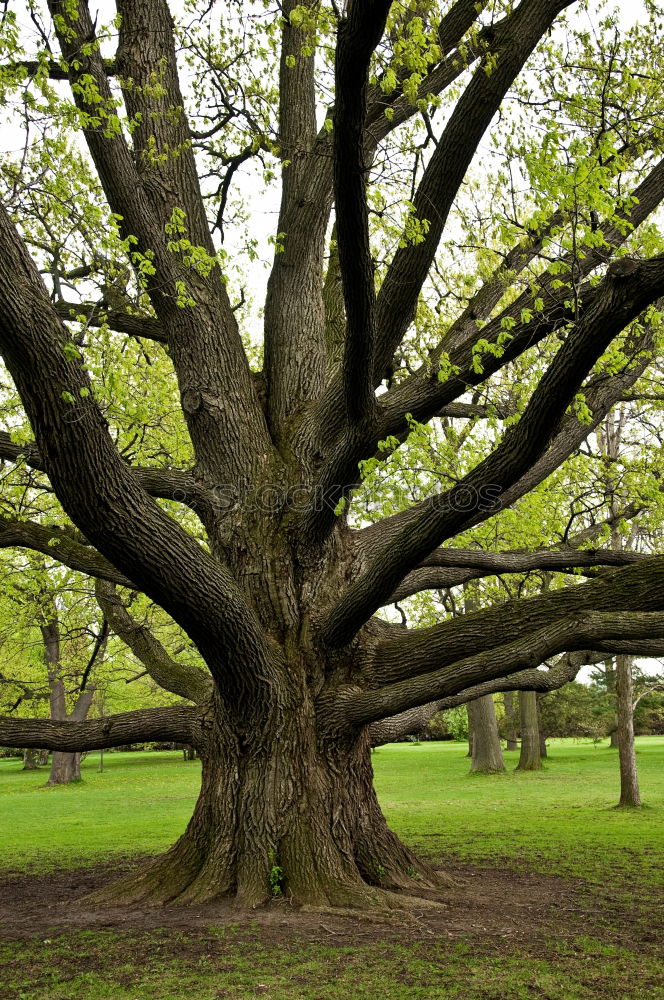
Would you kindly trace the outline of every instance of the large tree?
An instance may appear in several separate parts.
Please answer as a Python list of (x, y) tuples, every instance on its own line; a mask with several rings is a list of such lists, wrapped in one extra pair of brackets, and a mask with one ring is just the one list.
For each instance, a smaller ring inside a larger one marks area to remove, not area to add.
[[(393, 715), (494, 682), (524, 690), (555, 682), (536, 666), (562, 651), (654, 652), (664, 644), (664, 558), (564, 546), (517, 553), (454, 548), (453, 540), (517, 501), (561, 465), (656, 358), (664, 264), (653, 215), (664, 194), (656, 9), (625, 36), (610, 19), (576, 32), (559, 20), (573, 0), (391, 4), (388, 0), (350, 0), (343, 6), (286, 1), (279, 9), (209, 4), (176, 32), (165, 0), (116, 0), (117, 18), (105, 29), (82, 0), (28, 4), (40, 51), (18, 49), (16, 19), (5, 10), (6, 58), (2, 81), (29, 133), (3, 167), (4, 208), (0, 214), (0, 348), (20, 401), (10, 398), (1, 451), (44, 504), (32, 518), (13, 499), (0, 523), (3, 544), (31, 547), (110, 584), (141, 592), (166, 612), (200, 653), (201, 665), (172, 663), (144, 636), (164, 685), (193, 702), (80, 723), (3, 718), (0, 743), (77, 751), (153, 739), (181, 740), (198, 748), (203, 764), (202, 789), (193, 817), (177, 845), (142, 872), (102, 893), (104, 899), (190, 902), (225, 896), (256, 906), (278, 889), (299, 903), (391, 906), (394, 890), (436, 885), (439, 877), (388, 830), (372, 787), (369, 726)], [(439, 490), (370, 524), (352, 527), (346, 505), (363, 473), (392, 456), (412, 432), (440, 418), (487, 420), (483, 456)], [(280, 161), (278, 220), (264, 310), (263, 363), (257, 372), (255, 329), (241, 331), (244, 297), (232, 305), (233, 259), (221, 242), (231, 212), (242, 215), (231, 189), (244, 164), (260, 161), (268, 175)], [(409, 629), (380, 614), (397, 597), (497, 573), (614, 566), (598, 579)], [(504, 413), (482, 394), (495, 384), (514, 387)], [(476, 187), (478, 151), (485, 167), (485, 194)], [(120, 601), (117, 627), (128, 627)]]

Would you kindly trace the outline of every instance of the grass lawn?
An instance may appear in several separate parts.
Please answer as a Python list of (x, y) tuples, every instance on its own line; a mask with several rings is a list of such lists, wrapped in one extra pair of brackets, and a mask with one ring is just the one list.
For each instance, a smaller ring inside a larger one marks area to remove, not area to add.
[[(656, 947), (664, 885), (664, 737), (637, 740), (643, 811), (614, 810), (618, 795), (617, 754), (605, 745), (551, 740), (550, 757), (541, 773), (513, 773), (517, 754), (506, 754), (507, 775), (470, 777), (464, 746), (445, 742), (383, 746), (374, 756), (377, 788), (390, 824), (406, 841), (461, 873), (461, 886), (450, 894), (449, 922), (422, 920), (398, 927), (332, 917), (301, 920), (284, 911), (228, 922), (182, 919), (181, 926), (160, 926), (156, 917), (148, 927), (102, 926), (43, 930), (49, 914), (40, 915), (34, 936), (0, 945), (0, 997), (21, 1000), (244, 1000), (259, 996), (281, 1000), (338, 1000), (379, 995), (382, 1000), (518, 1000), (535, 997), (561, 1000), (662, 998), (662, 966)], [(65, 788), (44, 789), (46, 770), (22, 773), (19, 760), (0, 760), (0, 870), (12, 886), (8, 873), (26, 873), (26, 880), (48, 879), (52, 869), (75, 868), (154, 853), (170, 845), (185, 826), (195, 799), (200, 766), (176, 753), (138, 754), (105, 754), (105, 772), (98, 773), (98, 754), (90, 754), (82, 765), (83, 783)], [(503, 907), (512, 908), (512, 923), (500, 930)], [(473, 902), (463, 920), (463, 893)], [(4, 921), (6, 937), (12, 937), (11, 922)]]

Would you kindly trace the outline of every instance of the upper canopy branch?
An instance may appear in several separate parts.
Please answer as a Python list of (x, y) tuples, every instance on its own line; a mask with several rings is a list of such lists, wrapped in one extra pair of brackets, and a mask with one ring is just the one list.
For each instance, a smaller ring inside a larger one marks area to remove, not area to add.
[(441, 138), (427, 166), (413, 201), (413, 212), (416, 219), (427, 220), (428, 228), (423, 239), (416, 243), (408, 242), (397, 251), (389, 267), (378, 296), (377, 307), (377, 326), (378, 336), (375, 371), (379, 376), (390, 360), (413, 319), (419, 295), (431, 267), (452, 205), (479, 143), (509, 88), (520, 72), (539, 41), (561, 11), (574, 0), (523, 0), (513, 13), (495, 26), (489, 49), (496, 60), (489, 73), (484, 65), (478, 68), (454, 109)]
[[(509, 320), (512, 325), (509, 342), (494, 352), (483, 354), (479, 370), (473, 348), (479, 335), (478, 321), (486, 320), (515, 276), (530, 260), (533, 247), (539, 249), (547, 228), (554, 226), (561, 213), (557, 209), (538, 238), (513, 248), (503, 264), (472, 298), (460, 316), (452, 323), (426, 363), (380, 398), (379, 419), (368, 434), (343, 435), (338, 427), (337, 443), (321, 476), (320, 491), (336, 500), (356, 482), (358, 462), (376, 453), (377, 442), (394, 435), (400, 441), (409, 433), (408, 415), (423, 423), (442, 413), (459, 395), (480, 384), (546, 337), (581, 317), (595, 300), (597, 289), (587, 282), (577, 289), (575, 304), (570, 303), (570, 288), (565, 285), (558, 291), (553, 283), (561, 279), (553, 269), (539, 276), (537, 294), (543, 298), (545, 310), (524, 322), (523, 314), (533, 309), (533, 294), (526, 290), (481, 329), (482, 338), (496, 345), (500, 344), (504, 321)], [(603, 244), (578, 259), (573, 253), (564, 254), (560, 262), (565, 272), (573, 269), (577, 283), (607, 261), (615, 250), (624, 243), (628, 235), (655, 211), (664, 197), (664, 160), (660, 159), (633, 191), (629, 210), (620, 208), (615, 219), (602, 224)], [(438, 368), (446, 352), (451, 375), (441, 381), (438, 377)], [(322, 517), (327, 516), (328, 527), (333, 520), (329, 508), (318, 516), (318, 530), (323, 531)], [(538, 467), (541, 471), (554, 454), (551, 450)], [(637, 152), (640, 146), (636, 143), (623, 152)], [(380, 450), (380, 457), (387, 458), (390, 450)], [(630, 378), (628, 373), (619, 373), (618, 379)]]
[[(183, 399), (183, 408), (201, 474), (214, 481), (227, 475), (239, 476), (254, 468), (271, 445), (237, 325), (215, 257), (215, 249), (208, 231), (177, 73), (172, 20), (165, 0), (118, 0), (121, 19), (118, 64), (126, 107), (133, 119), (133, 152), (118, 129), (108, 127), (116, 118), (117, 100), (110, 89), (86, 0), (48, 0), (62, 54), (67, 63), (74, 101), (83, 119), (85, 139), (111, 211), (118, 217), (121, 235), (132, 244), (131, 259), (136, 267), (148, 260), (151, 266), (140, 273), (169, 347)], [(210, 267), (189, 267), (178, 248), (180, 232), (207, 257)], [(164, 230), (175, 227), (176, 241)]]
[(498, 447), (450, 491), (422, 502), (406, 528), (390, 541), (366, 573), (347, 592), (322, 626), (326, 640), (336, 647), (345, 644), (378, 607), (384, 604), (406, 573), (413, 569), (438, 545), (473, 521), (477, 502), (469, 513), (468, 495), (481, 496), (481, 490), (489, 484), (497, 496), (514, 484), (545, 451), (587, 373), (616, 335), (648, 305), (664, 293), (664, 259), (663, 255), (635, 265), (631, 278), (606, 276), (592, 305), (570, 333), (533, 394), (519, 422), (508, 430)]
[[(429, 71), (419, 85), (417, 96), (418, 101), (442, 94), (468, 68), (485, 53), (485, 46), (496, 28), (486, 27), (480, 30), (477, 37), (464, 46), (463, 54), (458, 48), (464, 36), (478, 19), (483, 8), (487, 7), (487, 0), (458, 0), (443, 17), (438, 25), (437, 34), (442, 57)], [(369, 93), (367, 117), (367, 152), (374, 153), (381, 141), (397, 128), (414, 116), (419, 106), (403, 94), (403, 83), (410, 73), (409, 69), (403, 68), (397, 72), (397, 85), (391, 93), (385, 94), (381, 88), (380, 81), (372, 87)]]
[[(605, 264), (633, 231), (659, 207), (664, 197), (664, 159), (660, 159), (632, 192), (631, 208), (617, 211), (616, 219), (602, 223), (603, 241), (601, 246), (591, 249), (580, 258), (573, 253), (564, 254), (556, 266), (538, 277), (536, 295), (543, 299), (546, 308), (527, 323), (522, 320), (523, 312), (533, 309), (533, 293), (527, 289), (481, 329), (481, 338), (497, 344), (506, 318), (511, 321), (510, 339), (504, 350), (482, 356), (481, 372), (475, 369), (473, 347), (480, 333), (479, 323), (489, 317), (514, 276), (529, 260), (530, 251), (539, 241), (534, 239), (531, 246), (518, 246), (511, 251), (505, 262), (472, 298), (459, 317), (451, 324), (441, 341), (431, 353), (426, 365), (385, 394), (381, 399), (383, 419), (379, 432), (382, 437), (400, 433), (406, 426), (405, 414), (409, 413), (421, 422), (428, 420), (443, 407), (469, 388), (479, 384), (531, 347), (572, 320), (578, 320), (595, 300), (596, 290), (589, 283), (581, 284), (595, 269)], [(445, 353), (449, 354), (449, 365), (453, 374), (443, 382), (438, 379), (438, 368)], [(558, 291), (554, 283), (561, 280), (559, 270), (564, 274), (575, 273), (576, 296), (566, 281)], [(576, 297), (573, 309), (565, 303)], [(555, 225), (555, 212), (549, 224)], [(506, 274), (512, 275), (508, 284)]]
[(268, 420), (273, 437), (278, 440), (291, 414), (319, 396), (324, 383), (326, 360), (324, 313), (321, 290), (326, 232), (332, 200), (332, 164), (330, 135), (324, 130), (316, 134), (315, 41), (291, 16), (299, 6), (307, 7), (315, 18), (318, 0), (285, 0), (282, 6), (281, 45), (279, 76), (279, 138), (282, 161), (282, 187), (277, 231), (279, 236), (268, 284), (265, 306), (265, 368)]
[(94, 327), (105, 326), (120, 333), (125, 333), (132, 337), (145, 338), (160, 343), (167, 343), (167, 338), (159, 321), (152, 317), (142, 316), (107, 308), (103, 305), (86, 302), (77, 303), (64, 301), (57, 301), (55, 307), (59, 316), (66, 321), (70, 321), (78, 316), (84, 316), (88, 326)]
[(334, 188), (338, 249), (346, 315), (346, 338), (343, 362), (344, 400), (346, 416), (352, 421), (361, 421), (372, 416), (375, 405), (373, 369), (375, 334), (375, 303), (374, 271), (370, 244), (364, 142), (369, 67), (372, 55), (382, 36), (392, 0), (350, 0), (346, 18), (339, 23), (335, 62), (336, 96), (334, 127)]

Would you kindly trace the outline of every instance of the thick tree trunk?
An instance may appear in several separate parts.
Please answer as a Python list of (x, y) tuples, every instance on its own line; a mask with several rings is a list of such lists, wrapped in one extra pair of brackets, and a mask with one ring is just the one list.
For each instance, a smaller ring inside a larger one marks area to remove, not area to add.
[(177, 844), (142, 870), (92, 896), (96, 902), (199, 903), (225, 897), (245, 907), (283, 898), (295, 904), (352, 907), (401, 905), (390, 889), (415, 894), (423, 887), (439, 886), (446, 877), (415, 856), (388, 828), (374, 791), (368, 730), (351, 738), (317, 736), (313, 709), (283, 716), (261, 735), (246, 728), (241, 737), (221, 709), (208, 717), (198, 749), (202, 760), (202, 786), (192, 819)]
[(539, 732), (537, 710), (536, 691), (520, 691), (519, 696), (521, 743), (521, 750), (517, 770), (537, 770), (541, 768)]
[(518, 750), (517, 730), (515, 714), (516, 713), (514, 697), (514, 693), (511, 691), (503, 693), (503, 697), (505, 709), (506, 735), (506, 751), (514, 751)]
[(469, 716), (472, 720), (473, 744), (473, 753), (471, 771), (478, 773), (497, 773), (505, 770), (494, 703), (492, 695), (486, 695), (468, 704)]
[(619, 654), (616, 658), (616, 686), (620, 771), (620, 794), (619, 807), (640, 807), (641, 803), (634, 742), (632, 657)]
[(611, 731), (609, 735), (610, 736), (610, 740), (609, 744), (610, 748), (616, 749), (619, 747), (619, 743), (618, 724), (616, 719), (616, 726)]
[(23, 756), (23, 771), (29, 771), (38, 769), (39, 762), (38, 759), (38, 752), (33, 749), (25, 749)]

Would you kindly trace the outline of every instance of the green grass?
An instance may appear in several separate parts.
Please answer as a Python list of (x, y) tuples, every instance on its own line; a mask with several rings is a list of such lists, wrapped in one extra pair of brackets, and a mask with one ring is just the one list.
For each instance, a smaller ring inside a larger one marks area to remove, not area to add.
[[(464, 746), (446, 743), (389, 745), (373, 755), (378, 792), (390, 823), (405, 840), (427, 854), (442, 855), (448, 865), (467, 861), (479, 868), (506, 867), (574, 878), (589, 924), (585, 934), (567, 930), (563, 914), (559, 932), (544, 940), (506, 940), (476, 931), (458, 940), (421, 931), (373, 928), (368, 940), (364, 920), (350, 937), (328, 934), (323, 918), (318, 932), (298, 930), (297, 920), (264, 925), (241, 919), (237, 926), (147, 930), (108, 929), (68, 930), (0, 946), (0, 999), (25, 1000), (255, 1000), (344, 1000), (351, 997), (391, 1000), (634, 1000), (661, 998), (662, 964), (646, 930), (659, 924), (655, 908), (664, 880), (664, 738), (640, 738), (637, 745), (644, 811), (617, 811), (618, 765), (616, 752), (589, 742), (552, 741), (549, 760), (542, 772), (470, 777)], [(80, 785), (45, 789), (46, 770), (22, 773), (20, 761), (0, 760), (0, 870), (33, 872), (153, 853), (169, 846), (186, 825), (196, 796), (200, 765), (173, 754), (106, 754), (104, 773), (99, 774), (97, 753), (84, 760)], [(516, 754), (506, 754), (508, 769), (516, 764)], [(621, 926), (632, 928), (623, 941)], [(481, 889), (481, 875), (472, 882)]]
[(0, 841), (4, 846), (0, 863), (0, 869), (35, 871), (91, 864), (117, 856), (154, 854), (170, 846), (185, 827), (194, 805), (200, 780), (200, 763), (193, 761), (185, 762), (179, 752), (165, 753), (108, 753), (104, 755), (104, 772), (99, 774), (99, 753), (90, 753), (82, 763), (82, 781), (68, 786), (45, 788), (49, 769), (41, 768), (35, 772), (23, 772), (20, 760), (0, 759)]
[(664, 737), (637, 738), (637, 756), (642, 798), (646, 806), (641, 810), (615, 810), (619, 795), (618, 751), (588, 741), (550, 740), (549, 758), (540, 772), (515, 772), (518, 752), (504, 753), (507, 771), (504, 775), (469, 775), (463, 748), (456, 744), (392, 744), (374, 753), (377, 787), (388, 821), (408, 843), (427, 853), (441, 853), (479, 864), (492, 863), (501, 858), (512, 859), (540, 871), (603, 881), (609, 876), (631, 885), (636, 878), (664, 886)]
[[(8, 957), (4, 970), (17, 987), (11, 1000), (201, 1000), (216, 998), (283, 1000), (443, 1000), (575, 1000), (611, 996), (621, 1000), (654, 1000), (662, 995), (646, 960), (620, 947), (607, 956), (605, 948), (572, 946), (566, 950), (549, 945), (545, 955), (483, 955), (465, 943), (414, 942), (407, 945), (378, 941), (370, 945), (338, 946), (299, 941), (275, 944), (250, 931), (232, 930), (220, 937), (213, 927), (206, 936), (181, 935), (174, 956), (172, 935), (100, 931), (94, 935), (77, 934), (77, 963), (83, 970), (67, 976), (62, 973), (72, 966), (71, 937), (60, 937), (32, 949), (26, 968), (26, 953)], [(110, 979), (105, 967), (114, 951), (123, 954)], [(0, 962), (8, 950), (0, 947)]]

